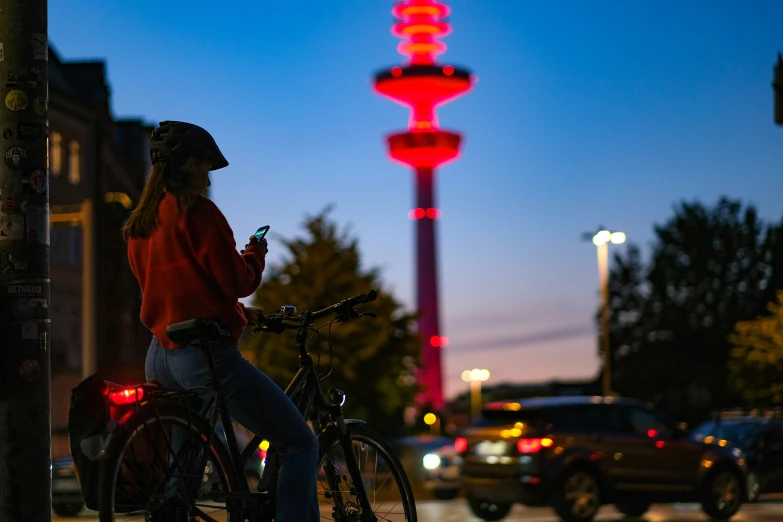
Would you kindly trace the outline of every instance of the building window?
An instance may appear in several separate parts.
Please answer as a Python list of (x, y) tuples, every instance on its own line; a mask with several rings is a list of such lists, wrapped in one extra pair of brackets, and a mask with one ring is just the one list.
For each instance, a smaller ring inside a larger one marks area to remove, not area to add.
[(68, 263), (71, 267), (78, 268), (82, 266), (82, 227), (70, 227), (69, 230)]
[(62, 135), (58, 132), (52, 132), (50, 140), (51, 140), (50, 148), (51, 162), (51, 174), (56, 177), (61, 174), (63, 165), (62, 162), (63, 158), (62, 141)]
[(69, 155), (69, 162), (68, 181), (73, 184), (78, 184), (80, 181), (80, 147), (79, 142), (74, 140), (70, 142)]

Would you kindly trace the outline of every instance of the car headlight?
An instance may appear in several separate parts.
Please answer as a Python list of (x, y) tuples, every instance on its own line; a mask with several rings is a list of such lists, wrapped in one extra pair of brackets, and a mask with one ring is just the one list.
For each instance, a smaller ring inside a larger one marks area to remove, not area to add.
[(424, 455), (423, 460), (423, 465), (425, 469), (429, 470), (433, 470), (440, 466), (441, 460), (439, 456), (434, 454), (428, 454)]

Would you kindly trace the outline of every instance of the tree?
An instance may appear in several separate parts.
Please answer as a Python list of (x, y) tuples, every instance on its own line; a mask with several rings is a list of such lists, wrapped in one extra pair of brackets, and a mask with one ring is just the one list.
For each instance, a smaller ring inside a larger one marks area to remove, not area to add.
[[(415, 331), (415, 317), (404, 309), (391, 293), (383, 290), (378, 269), (363, 270), (360, 265), (359, 243), (346, 232), (339, 232), (336, 224), (329, 219), (330, 207), (316, 215), (307, 217), (303, 224), (308, 236), (282, 241), (288, 255), (281, 264), (266, 268), (262, 285), (255, 294), (253, 303), (268, 312), (276, 311), (282, 305), (296, 305), (300, 311), (305, 309), (318, 310), (346, 298), (374, 289), (379, 292), (376, 300), (359, 308), (377, 314), (377, 319), (364, 318), (346, 323), (337, 323), (331, 326), (334, 362), (333, 373), (321, 383), (324, 390), (333, 387), (346, 391), (345, 415), (364, 419), (385, 436), (398, 435), (403, 429), (403, 412), (412, 401), (416, 391), (415, 370), (418, 360), (419, 345)], [(294, 336), (289, 332), (282, 335), (266, 334), (250, 335), (242, 340), (242, 350), (246, 357), (284, 389), (299, 368)], [(329, 359), (328, 348), (324, 339), (315, 336), (308, 349), (318, 362), (322, 372), (327, 368)], [(328, 336), (327, 327), (321, 331)]]
[(760, 316), (754, 319), (737, 323), (733, 332), (728, 339), (734, 346), (729, 364), (729, 368), (732, 386), (755, 406), (780, 405), (783, 401), (783, 318), (783, 291), (777, 291), (776, 301), (768, 303), (768, 315)]
[(769, 299), (770, 286), (781, 283), (781, 265), (772, 263), (781, 260), (781, 241), (783, 237), (778, 227), (770, 227), (760, 221), (754, 207), (723, 197), (710, 209), (698, 202), (683, 202), (675, 207), (673, 216), (664, 225), (656, 226), (651, 258), (646, 267), (640, 262), (638, 250), (631, 248), (625, 256), (615, 256), (616, 265), (610, 275), (610, 297), (613, 311), (610, 328), (618, 377), (618, 392), (651, 400), (683, 418), (692, 420), (707, 414), (711, 408), (735, 405), (739, 398), (733, 389), (727, 386), (729, 357), (731, 349), (728, 336), (737, 322), (750, 319), (762, 312)]

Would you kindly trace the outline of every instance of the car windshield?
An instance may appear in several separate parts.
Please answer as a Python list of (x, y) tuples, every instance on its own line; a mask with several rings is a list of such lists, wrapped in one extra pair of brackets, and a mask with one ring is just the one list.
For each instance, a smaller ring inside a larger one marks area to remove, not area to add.
[(544, 417), (544, 412), (539, 409), (521, 410), (517, 411), (502, 409), (484, 409), (481, 413), (481, 417), (471, 424), (474, 427), (488, 427), (514, 425), (517, 423), (522, 423), (527, 426), (533, 428), (538, 428), (543, 425)]
[(711, 421), (701, 425), (694, 430), (691, 434), (692, 439), (701, 442), (716, 443), (722, 440), (726, 440), (731, 444), (742, 449), (748, 449), (751, 443), (759, 430), (758, 424), (754, 422), (718, 422)]

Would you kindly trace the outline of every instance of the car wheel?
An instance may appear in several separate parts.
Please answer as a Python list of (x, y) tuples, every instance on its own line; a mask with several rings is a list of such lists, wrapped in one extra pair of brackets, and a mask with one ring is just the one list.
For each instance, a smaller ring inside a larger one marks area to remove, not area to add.
[(739, 475), (735, 472), (730, 470), (720, 470), (709, 475), (705, 481), (702, 493), (702, 501), (701, 503), (703, 511), (710, 517), (717, 520), (727, 520), (737, 513), (742, 503), (742, 487)]
[(642, 501), (631, 501), (629, 502), (623, 502), (615, 504), (615, 508), (623, 515), (631, 518), (640, 517), (646, 513), (651, 507), (651, 503)]
[(759, 499), (761, 488), (758, 476), (755, 472), (750, 472), (747, 477), (747, 502), (754, 503), (758, 501)]
[(555, 492), (552, 505), (558, 516), (565, 522), (588, 522), (593, 520), (601, 506), (601, 487), (595, 475), (588, 470), (578, 469), (566, 473)]
[(80, 503), (53, 503), (52, 506), (53, 511), (59, 516), (64, 517), (73, 517), (77, 515), (82, 509), (84, 506), (84, 502)]
[(511, 509), (512, 505), (511, 503), (503, 502), (496, 502), (484, 499), (481, 499), (469, 496), (468, 501), (471, 510), (475, 516), (484, 520), (491, 521), (497, 521), (502, 519), (507, 516)]
[(434, 496), (439, 500), (451, 500), (457, 497), (458, 489), (454, 488), (434, 488)]

